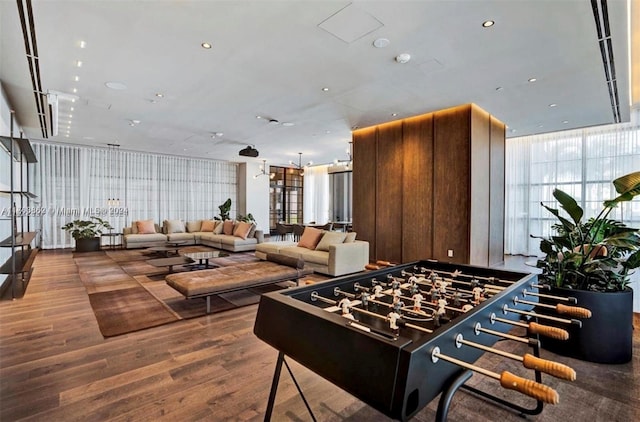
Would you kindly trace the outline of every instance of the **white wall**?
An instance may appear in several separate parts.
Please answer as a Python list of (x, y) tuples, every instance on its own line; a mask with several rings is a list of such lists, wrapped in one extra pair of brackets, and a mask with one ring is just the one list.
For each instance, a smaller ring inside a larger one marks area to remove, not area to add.
[(265, 175), (254, 178), (255, 175), (260, 173), (260, 167), (261, 163), (251, 162), (241, 163), (238, 167), (238, 202), (237, 213), (244, 215), (251, 213), (256, 220), (258, 229), (263, 231), (265, 234), (269, 234), (269, 177)]

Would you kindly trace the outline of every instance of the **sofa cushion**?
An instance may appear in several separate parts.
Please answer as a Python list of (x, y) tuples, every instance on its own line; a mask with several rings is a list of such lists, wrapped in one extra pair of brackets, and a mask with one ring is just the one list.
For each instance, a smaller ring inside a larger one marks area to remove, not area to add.
[(246, 222), (241, 221), (236, 224), (233, 231), (233, 235), (237, 237), (239, 237), (246, 240), (251, 229), (251, 224)]
[(227, 235), (221, 234), (223, 235), (218, 235), (212, 236), (223, 245), (227, 245), (234, 246), (240, 245), (257, 244), (257, 239), (251, 238), (243, 239), (239, 237), (231, 235)]
[(152, 234), (156, 233), (155, 225), (153, 221), (154, 220), (141, 220), (136, 222), (137, 234)]
[(251, 237), (250, 238), (255, 236), (255, 233), (257, 229), (257, 226), (255, 222), (251, 224), (251, 228), (247, 237)]
[(323, 231), (319, 229), (311, 227), (305, 227), (304, 231), (297, 246), (313, 250), (314, 250), (317, 245), (322, 237)]
[(356, 233), (354, 232), (347, 232), (346, 235), (344, 242), (345, 243), (350, 243), (355, 242), (356, 238)]
[(301, 253), (300, 258), (307, 262), (314, 264), (317, 264), (325, 266), (329, 266), (329, 259), (330, 253), (323, 251), (315, 251), (306, 250), (305, 252)]
[(195, 237), (193, 233), (170, 233), (172, 234), (167, 234), (167, 240), (172, 241), (186, 241), (194, 243)]
[(282, 265), (286, 265), (291, 267), (300, 269), (304, 268), (304, 260), (286, 256), (281, 254), (273, 253), (268, 253), (266, 257), (268, 261), (274, 262)]
[(226, 235), (233, 235), (234, 223), (234, 221), (232, 220), (225, 220), (223, 224), (223, 226), (222, 233)]
[(316, 246), (315, 250), (320, 251), (329, 251), (329, 246), (335, 244), (339, 244), (344, 242), (347, 234), (343, 232), (338, 232), (330, 231), (324, 233), (320, 241)]
[(193, 221), (188, 221), (186, 224), (186, 228), (188, 232), (192, 233), (201, 231), (202, 220), (197, 220)]
[(126, 240), (127, 245), (139, 243), (162, 242), (167, 240), (167, 236), (163, 234), (159, 233), (153, 233), (151, 234), (133, 234), (127, 235)]
[(185, 223), (181, 220), (164, 220), (163, 223), (163, 232), (166, 234), (178, 233), (182, 233), (186, 232)]
[(217, 221), (213, 220), (202, 220), (201, 226), (199, 231), (204, 232), (213, 232), (216, 227), (217, 223)]
[(216, 223), (215, 227), (213, 231), (214, 234), (222, 234), (224, 226), (223, 222), (221, 221), (216, 221)]

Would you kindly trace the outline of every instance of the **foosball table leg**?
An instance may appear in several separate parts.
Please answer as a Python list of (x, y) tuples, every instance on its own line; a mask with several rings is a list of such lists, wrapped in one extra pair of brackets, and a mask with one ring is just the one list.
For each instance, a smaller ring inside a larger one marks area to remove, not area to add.
[[(522, 416), (527, 415), (539, 415), (543, 410), (544, 406), (544, 402), (540, 400), (536, 400), (536, 407), (532, 409), (525, 408), (516, 404), (503, 399), (471, 386), (466, 385), (462, 385), (461, 388), (491, 401), (493, 401), (499, 404), (517, 412)], [(535, 341), (529, 343), (533, 349), (533, 354), (536, 358), (540, 358), (540, 345), (539, 336), (536, 335), (537, 342)], [(536, 369), (534, 371), (536, 383), (542, 383), (542, 373)]]
[(267, 408), (265, 413), (264, 422), (270, 422), (275, 402), (282, 366), (284, 364), (300, 395), (313, 421), (318, 422), (314, 415), (310, 406), (290, 368), (285, 359), (285, 354), (279, 351), (277, 360), (268, 401)]
[(435, 421), (438, 422), (446, 422), (449, 409), (453, 397), (457, 390), (464, 386), (464, 383), (473, 375), (473, 371), (469, 370), (463, 370), (456, 376), (452, 378), (442, 392), (439, 401)]

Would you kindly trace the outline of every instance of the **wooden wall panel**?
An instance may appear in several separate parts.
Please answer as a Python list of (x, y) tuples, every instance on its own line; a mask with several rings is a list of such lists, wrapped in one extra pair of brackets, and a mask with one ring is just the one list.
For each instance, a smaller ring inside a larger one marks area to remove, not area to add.
[(371, 261), (375, 258), (376, 242), (376, 200), (377, 196), (376, 187), (377, 149), (377, 127), (371, 127), (358, 130), (353, 132), (353, 166), (352, 219), (353, 229), (357, 234), (357, 238), (368, 241), (370, 245), (369, 252)]
[(490, 131), (490, 199), (492, 206), (490, 210), (489, 225), (489, 265), (494, 265), (500, 263), (504, 260), (504, 235), (505, 213), (505, 124), (491, 116)]
[(489, 262), (489, 230), (490, 196), (489, 176), (490, 172), (490, 114), (473, 104), (471, 110), (471, 134), (470, 143), (471, 151), (470, 156), (471, 160), (470, 189), (470, 199), (469, 264), (487, 266)]
[[(433, 228), (433, 259), (461, 263), (469, 262), (469, 221), (470, 205), (469, 201), (470, 155), (470, 104), (440, 111), (434, 113), (434, 190), (433, 205), (434, 209)], [(447, 250), (453, 250), (454, 257), (447, 257)]]
[(401, 121), (396, 121), (378, 126), (377, 145), (377, 161), (376, 188), (378, 196), (376, 206), (376, 259), (387, 260), (393, 262), (402, 262), (402, 240), (403, 178), (403, 134)]
[(432, 258), (433, 252), (432, 240), (433, 236), (433, 200), (433, 113), (403, 120), (403, 150), (404, 160), (403, 175), (402, 246), (402, 262), (409, 262), (417, 260)]

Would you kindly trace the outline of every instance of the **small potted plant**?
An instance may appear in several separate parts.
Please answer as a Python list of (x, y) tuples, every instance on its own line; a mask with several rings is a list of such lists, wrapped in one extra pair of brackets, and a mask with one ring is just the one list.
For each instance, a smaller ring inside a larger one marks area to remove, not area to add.
[(556, 233), (548, 238), (542, 238), (539, 249), (546, 254), (536, 265), (543, 270), (539, 277), (540, 283), (548, 285), (561, 296), (577, 297), (578, 305), (590, 309), (592, 313), (592, 319), (583, 320), (581, 329), (574, 325), (567, 327), (570, 334), (569, 340), (565, 342), (544, 339), (544, 347), (557, 353), (589, 361), (604, 363), (623, 363), (631, 360), (632, 350), (633, 310), (633, 290), (628, 287), (630, 274), (640, 266), (640, 237), (637, 229), (628, 227), (621, 222), (607, 218), (610, 213), (619, 203), (629, 201), (640, 194), (640, 171), (615, 179), (613, 184), (619, 196), (603, 203), (603, 208), (596, 218), (584, 219), (584, 211), (571, 196), (557, 188), (552, 192), (567, 216), (562, 215), (559, 210), (541, 204), (560, 221), (552, 227)]
[(64, 225), (62, 229), (70, 233), (76, 242), (76, 252), (80, 252), (99, 251), (101, 246), (101, 241), (100, 236), (105, 229), (109, 230), (114, 229), (108, 222), (96, 216), (92, 216), (89, 220), (75, 220)]

